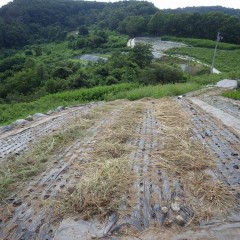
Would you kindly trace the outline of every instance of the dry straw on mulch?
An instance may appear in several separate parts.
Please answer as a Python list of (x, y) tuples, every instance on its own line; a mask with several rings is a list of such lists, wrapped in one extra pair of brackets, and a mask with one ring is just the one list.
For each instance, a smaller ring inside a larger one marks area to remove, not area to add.
[(97, 134), (95, 138), (94, 150), (90, 154), (89, 159), (92, 159), (88, 163), (82, 164), (79, 169), (82, 173), (82, 176), (74, 188), (71, 188), (63, 194), (59, 202), (56, 206), (61, 214), (67, 214), (80, 213), (83, 218), (88, 219), (96, 216), (100, 218), (104, 218), (108, 214), (113, 211), (118, 211), (119, 207), (124, 205), (128, 205), (127, 199), (123, 197), (129, 190), (132, 186), (135, 177), (131, 170), (131, 160), (129, 160), (128, 155), (132, 149), (130, 146), (129, 141), (134, 137), (135, 129), (143, 113), (144, 105), (135, 103), (136, 104), (123, 104), (122, 109), (119, 110), (114, 117), (112, 122), (104, 127)]
[(236, 200), (231, 190), (227, 187), (225, 183), (215, 179), (204, 170), (207, 170), (213, 173), (216, 166), (212, 156), (209, 153), (206, 147), (200, 141), (195, 138), (192, 130), (193, 128), (190, 117), (177, 102), (171, 99), (164, 99), (159, 103), (156, 115), (161, 124), (160, 130), (161, 132), (161, 147), (160, 152), (156, 153), (155, 158), (157, 159), (156, 166), (167, 172), (170, 177), (177, 177), (180, 181), (183, 187), (187, 204), (191, 206), (195, 213), (193, 221), (198, 222), (202, 220), (206, 220), (213, 216), (219, 215), (223, 216), (230, 211), (236, 206)]
[(132, 177), (129, 173), (129, 159), (114, 159), (114, 162), (110, 159), (100, 159), (99, 161), (95, 161), (85, 165), (85, 172), (82, 177), (74, 188), (70, 188), (64, 197), (63, 208), (64, 212), (69, 214), (74, 213), (80, 213), (84, 219), (89, 219), (96, 216), (103, 218), (112, 211), (116, 211), (121, 204), (124, 204), (122, 196), (125, 193), (129, 183), (132, 182)]

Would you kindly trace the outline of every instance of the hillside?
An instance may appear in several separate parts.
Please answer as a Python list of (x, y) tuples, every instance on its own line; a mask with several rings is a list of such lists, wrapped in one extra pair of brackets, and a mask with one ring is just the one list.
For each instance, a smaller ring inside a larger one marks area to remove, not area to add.
[(152, 35), (156, 36), (167, 35), (171, 35), (181, 37), (186, 37), (205, 38), (215, 40), (217, 31), (220, 31), (224, 37), (223, 42), (240, 44), (240, 22), (239, 18), (233, 16), (231, 12), (238, 12), (220, 7), (221, 11), (214, 11), (219, 8), (214, 7), (206, 9), (199, 8), (191, 10), (186, 9), (159, 11), (152, 3), (141, 1), (128, 1), (109, 3), (85, 1), (61, 0), (16, 0), (4, 6), (0, 10), (0, 48), (13, 48), (20, 47), (31, 44), (65, 40), (69, 32), (91, 27), (113, 30), (133, 37), (144, 35)]
[(146, 2), (131, 1), (123, 2), (109, 3), (89, 1), (57, 0), (16, 0), (4, 6), (0, 10), (0, 48), (4, 47), (7, 48), (23, 46), (27, 44), (43, 42), (58, 41), (64, 40), (68, 32), (75, 30), (82, 26), (88, 27), (93, 25), (97, 25), (101, 28), (107, 28), (111, 30), (116, 30), (120, 22), (127, 17), (134, 16), (140, 16), (144, 21), (145, 17), (156, 13), (157, 11), (153, 4)]

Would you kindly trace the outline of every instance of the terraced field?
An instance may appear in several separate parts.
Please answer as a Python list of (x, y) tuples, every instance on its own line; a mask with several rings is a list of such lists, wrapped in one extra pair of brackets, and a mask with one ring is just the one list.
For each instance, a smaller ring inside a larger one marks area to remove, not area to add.
[[(240, 230), (239, 204), (240, 168), (240, 130), (239, 103), (218, 96), (219, 90), (213, 89), (208, 91), (190, 94), (183, 98), (147, 99), (132, 102), (124, 100), (89, 104), (67, 109), (59, 113), (54, 113), (36, 120), (23, 127), (7, 131), (0, 134), (0, 155), (1, 159), (0, 182), (1, 205), (0, 226), (0, 239), (27, 239), (55, 240), (70, 239), (177, 239), (239, 239)], [(225, 121), (228, 117), (232, 121)]]

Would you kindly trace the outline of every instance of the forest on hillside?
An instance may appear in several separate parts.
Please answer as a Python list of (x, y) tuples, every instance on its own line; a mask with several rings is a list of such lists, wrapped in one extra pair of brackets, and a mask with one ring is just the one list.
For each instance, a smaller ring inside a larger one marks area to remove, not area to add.
[(169, 13), (202, 13), (217, 12), (221, 12), (230, 15), (234, 16), (240, 19), (240, 9), (228, 8), (220, 6), (204, 6), (200, 7), (189, 7), (173, 9), (168, 9), (164, 10), (164, 12)]
[(132, 37), (144, 35), (153, 36), (169, 35), (181, 37), (188, 37), (203, 38), (215, 40), (217, 32), (220, 31), (224, 37), (224, 41), (230, 43), (240, 44), (240, 20), (235, 16), (224, 13), (215, 8), (210, 12), (201, 11), (196, 13), (174, 12), (169, 12), (158, 10), (152, 3), (139, 1), (128, 1), (111, 3), (65, 0), (15, 0), (0, 8), (0, 48), (10, 48), (21, 47), (30, 44), (57, 41), (61, 41), (65, 39), (70, 31), (92, 27), (103, 29), (113, 30), (123, 34), (126, 34)]

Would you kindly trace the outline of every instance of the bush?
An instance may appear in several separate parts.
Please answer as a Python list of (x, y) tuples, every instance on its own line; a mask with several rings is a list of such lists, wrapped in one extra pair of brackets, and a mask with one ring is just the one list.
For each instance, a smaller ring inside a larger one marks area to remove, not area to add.
[(119, 82), (118, 81), (115, 77), (111, 76), (108, 76), (106, 79), (106, 84), (109, 85), (115, 84)]
[(184, 82), (187, 80), (186, 79), (183, 73), (179, 68), (165, 64), (161, 64), (155, 63), (156, 64), (152, 64), (150, 68), (146, 68), (148, 69), (142, 71), (140, 77), (140, 82), (146, 84), (160, 84), (158, 83), (164, 84), (171, 83)]

